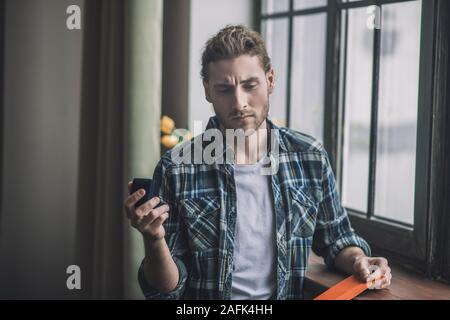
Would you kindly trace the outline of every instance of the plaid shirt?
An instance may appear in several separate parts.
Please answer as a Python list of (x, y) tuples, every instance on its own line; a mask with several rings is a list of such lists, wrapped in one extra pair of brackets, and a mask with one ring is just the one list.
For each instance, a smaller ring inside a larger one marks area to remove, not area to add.
[[(174, 164), (169, 151), (161, 158), (154, 172), (154, 179), (159, 188), (159, 194), (162, 201), (171, 207), (169, 217), (165, 222), (166, 239), (173, 258), (179, 270), (179, 283), (173, 292), (163, 294), (156, 291), (145, 282), (142, 263), (137, 276), (146, 299), (230, 299), (231, 294), (236, 215), (236, 192), (232, 163), (226, 161), (222, 164)], [(333, 269), (335, 258), (342, 249), (349, 246), (358, 246), (370, 257), (370, 249), (366, 241), (356, 235), (351, 227), (346, 210), (341, 206), (337, 192), (335, 180), (326, 151), (320, 143), (311, 137), (287, 128), (276, 127), (268, 118), (269, 128), (276, 129), (273, 134), (279, 145), (278, 159), (279, 163), (278, 171), (271, 176), (271, 187), (274, 205), (276, 232), (277, 272), (276, 299), (302, 299), (304, 282), (310, 250), (323, 257), (326, 264)], [(219, 128), (218, 118), (212, 116), (206, 129)]]

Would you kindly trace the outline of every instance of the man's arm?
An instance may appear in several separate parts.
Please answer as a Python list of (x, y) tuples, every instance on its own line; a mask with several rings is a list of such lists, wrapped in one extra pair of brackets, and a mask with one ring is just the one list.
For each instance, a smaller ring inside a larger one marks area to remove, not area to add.
[[(370, 256), (370, 248), (366, 241), (355, 234), (351, 226), (347, 212), (341, 205), (337, 191), (335, 179), (326, 151), (322, 149), (321, 165), (322, 169), (321, 186), (323, 195), (318, 207), (315, 230), (314, 234), (312, 247), (313, 251), (323, 258), (328, 267), (335, 268), (335, 261), (337, 257), (345, 248), (356, 247), (363, 252), (365, 256)], [(350, 262), (348, 260), (352, 258), (354, 254), (344, 254), (340, 264), (345, 270), (349, 271), (352, 267), (349, 267)]]
[(144, 236), (145, 257), (143, 263), (145, 279), (150, 286), (162, 293), (167, 293), (174, 291), (179, 281), (179, 273), (178, 268), (173, 259), (164, 237), (156, 240), (147, 238)]
[[(357, 247), (346, 247), (338, 254), (335, 260), (335, 267), (342, 272), (348, 274), (354, 274), (354, 265), (356, 261), (362, 257), (366, 257), (365, 253), (361, 248)], [(366, 279), (370, 273), (368, 267), (367, 270), (362, 270), (362, 273), (360, 275), (362, 279)]]
[[(324, 258), (327, 265), (331, 268), (335, 268), (347, 274), (355, 274), (363, 280), (368, 282), (369, 288), (384, 288), (390, 285), (391, 277), (391, 271), (385, 258), (376, 257), (370, 258), (370, 248), (366, 241), (353, 232), (347, 212), (341, 205), (336, 188), (336, 184), (334, 176), (326, 151), (323, 149), (322, 170), (322, 181), (323, 199), (319, 207), (317, 218), (316, 231), (314, 235), (313, 246), (313, 250)], [(377, 270), (371, 274), (371, 270)]]
[[(145, 195), (145, 190), (139, 190), (128, 196), (125, 202), (125, 207), (132, 226), (138, 230), (143, 235), (145, 250), (145, 258), (143, 262), (143, 269), (146, 282), (152, 287), (162, 293), (166, 293), (172, 291), (176, 288), (179, 278), (179, 274), (178, 269), (171, 255), (170, 251), (164, 238), (165, 231), (162, 225), (169, 215), (169, 206), (165, 205), (155, 208), (161, 200), (156, 197), (151, 199), (136, 209), (134, 208), (135, 204)], [(128, 185), (130, 191), (131, 186), (131, 180)]]
[[(147, 299), (178, 299), (182, 297), (187, 279), (186, 257), (188, 250), (182, 223), (173, 198), (173, 191), (168, 178), (166, 168), (167, 164), (162, 157), (155, 170), (153, 180), (158, 189), (159, 196), (152, 199), (135, 210), (134, 205), (144, 194), (145, 190), (140, 190), (126, 199), (125, 208), (133, 226), (144, 236), (145, 256), (139, 269), (138, 276), (139, 283), (144, 294)], [(159, 202), (165, 203), (156, 208)]]

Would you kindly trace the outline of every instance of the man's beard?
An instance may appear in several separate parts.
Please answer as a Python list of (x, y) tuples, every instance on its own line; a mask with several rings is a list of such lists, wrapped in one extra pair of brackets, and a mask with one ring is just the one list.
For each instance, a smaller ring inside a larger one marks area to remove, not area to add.
[[(219, 121), (221, 125), (222, 130), (227, 129), (232, 129), (234, 130), (243, 129), (246, 131), (255, 131), (259, 130), (261, 126), (267, 118), (270, 105), (269, 99), (268, 99), (262, 115), (259, 119), (256, 114), (251, 112), (245, 111), (239, 112), (227, 117), (226, 119), (222, 119), (218, 116)], [(243, 116), (251, 116), (253, 120), (254, 118), (255, 123), (255, 127), (253, 128), (243, 128), (239, 126), (235, 126), (234, 124), (234, 120), (233, 119), (237, 117), (241, 117)]]

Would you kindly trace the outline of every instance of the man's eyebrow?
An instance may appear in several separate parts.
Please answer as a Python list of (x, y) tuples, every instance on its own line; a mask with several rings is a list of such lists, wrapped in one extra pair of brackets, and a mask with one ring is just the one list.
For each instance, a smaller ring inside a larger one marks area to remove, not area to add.
[[(257, 77), (251, 77), (251, 78), (243, 80), (239, 83), (241, 83), (245, 84), (255, 82), (259, 82), (259, 78)], [(214, 85), (214, 87), (229, 87), (234, 85), (228, 82), (222, 82)]]
[(233, 86), (229, 83), (218, 83), (213, 85), (215, 86), (213, 87), (228, 87)]
[(251, 78), (241, 81), (241, 83), (248, 83), (255, 82), (259, 82), (259, 78), (257, 77), (251, 77)]

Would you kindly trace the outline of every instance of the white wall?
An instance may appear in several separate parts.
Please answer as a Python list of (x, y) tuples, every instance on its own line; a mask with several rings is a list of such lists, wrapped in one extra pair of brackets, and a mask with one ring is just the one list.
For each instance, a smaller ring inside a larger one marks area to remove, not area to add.
[(243, 24), (253, 28), (253, 0), (229, 0), (225, 1), (219, 0), (191, 0), (190, 34), (189, 65), (189, 97), (188, 108), (189, 120), (188, 125), (191, 130), (193, 129), (193, 121), (199, 120), (203, 122), (203, 126), (205, 127), (210, 116), (214, 114), (212, 106), (205, 99), (203, 87), (200, 75), (201, 65), (201, 54), (206, 41), (223, 27), (228, 24)]

